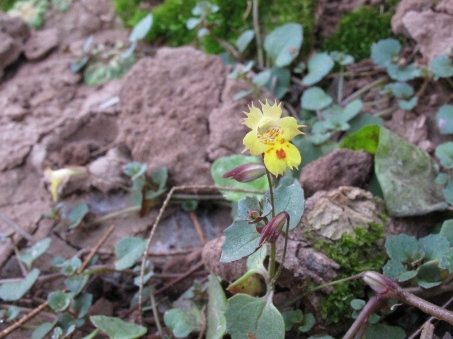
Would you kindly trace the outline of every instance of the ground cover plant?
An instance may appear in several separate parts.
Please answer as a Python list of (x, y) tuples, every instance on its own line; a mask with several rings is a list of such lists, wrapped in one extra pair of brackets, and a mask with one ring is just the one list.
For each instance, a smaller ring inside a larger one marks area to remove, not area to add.
[[(2, 243), (10, 245), (21, 276), (0, 280), (1, 339), (28, 329), (31, 338), (198, 338), (377, 338), (436, 337), (447, 337), (453, 318), (450, 304), (453, 287), (453, 220), (451, 214), (453, 199), (453, 141), (453, 107), (448, 100), (437, 104), (432, 126), (441, 141), (424, 149), (394, 132), (387, 123), (399, 112), (417, 112), (427, 106), (434, 89), (450, 94), (452, 87), (453, 66), (451, 54), (438, 55), (424, 64), (402, 37), (382, 36), (371, 44), (366, 57), (362, 45), (354, 52), (342, 42), (325, 41), (325, 49), (313, 50), (313, 2), (302, 1), (303, 20), (298, 21), (286, 11), (276, 12), (275, 4), (255, 1), (245, 8), (231, 8), (223, 2), (195, 2), (183, 13), (176, 10), (182, 7), (179, 1), (165, 1), (150, 14), (147, 7), (127, 8), (122, 0), (114, 3), (132, 29), (128, 41), (109, 50), (102, 45), (92, 46), (93, 38), (86, 39), (80, 58), (67, 65), (75, 75), (81, 71), (86, 85), (101, 86), (124, 76), (146, 49), (139, 42), (147, 37), (168, 39), (170, 45), (192, 42), (203, 51), (223, 52), (222, 59), (231, 66), (228, 78), (247, 85), (235, 94), (231, 101), (247, 100), (249, 110), (235, 123), (245, 125), (248, 131), (239, 137), (245, 151), (218, 157), (210, 167), (213, 185), (172, 185), (171, 166), (150, 170), (146, 164), (135, 160), (121, 165), (123, 180), (118, 188), (129, 200), (129, 205), (97, 216), (92, 202), (84, 196), (68, 203), (64, 189), (76, 182), (86, 182), (92, 169), (85, 165), (45, 169), (49, 197), (53, 200), (52, 210), (42, 211), (42, 218), (65, 230), (58, 237), (44, 236), (38, 241), (2, 212), (0, 216), (10, 231), (1, 234)], [(216, 204), (225, 204), (231, 209), (232, 223), (225, 230), (215, 263), (201, 260), (198, 252), (198, 263), (181, 275), (164, 274), (149, 255), (166, 216), (175, 208), (189, 214), (203, 243), (208, 242), (195, 213), (206, 207)], [(302, 180), (304, 168), (338, 149), (365, 150), (373, 159), (373, 170), (365, 190), (344, 187), (307, 197)], [(99, 223), (112, 224), (87, 252), (50, 254), (57, 241), (67, 241), (62, 234), (78, 231), (88, 233)], [(117, 240), (112, 254), (101, 249), (125, 215), (145, 216), (155, 215), (145, 234), (126, 235)], [(397, 220), (428, 215), (430, 227), (417, 234), (395, 230)], [(61, 6), (61, 2), (17, 1), (11, 8), (11, 16), (25, 6), (39, 9), (38, 21), (28, 21), (32, 27), (40, 27), (48, 6)], [(95, 306), (101, 294), (119, 294), (112, 315)], [(365, 19), (376, 9), (362, 8), (340, 24), (340, 33), (358, 12)], [(300, 271), (294, 270), (293, 261), (303, 251), (310, 251)], [(266, 9), (284, 22), (278, 25), (264, 21)], [(184, 292), (164, 294), (181, 281), (185, 283)], [(236, 10), (248, 19), (227, 24), (226, 14), (236, 21)], [(240, 274), (233, 279), (217, 267), (227, 267)], [(369, 68), (363, 72), (357, 59), (368, 58)], [(335, 271), (328, 279), (312, 273), (317, 271)], [(60, 287), (47, 291), (45, 283), (58, 281)], [(169, 22), (158, 21), (165, 11)], [(17, 244), (15, 235), (20, 234), (25, 240)], [(39, 262), (47, 257), (48, 267)], [(174, 19), (178, 25), (167, 26)]]

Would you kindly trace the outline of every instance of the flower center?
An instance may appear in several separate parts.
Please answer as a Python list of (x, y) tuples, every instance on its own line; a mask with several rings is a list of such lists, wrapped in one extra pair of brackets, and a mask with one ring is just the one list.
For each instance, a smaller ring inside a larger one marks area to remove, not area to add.
[(281, 133), (282, 128), (279, 126), (271, 126), (269, 127), (262, 127), (258, 128), (258, 131), (257, 136), (260, 141), (265, 144), (274, 144), (277, 140), (279, 136)]

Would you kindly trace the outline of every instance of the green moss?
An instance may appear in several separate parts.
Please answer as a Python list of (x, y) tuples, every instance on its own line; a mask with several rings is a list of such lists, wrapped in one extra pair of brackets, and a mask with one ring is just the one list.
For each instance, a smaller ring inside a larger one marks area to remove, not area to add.
[[(191, 11), (199, 0), (165, 0), (162, 4), (152, 9), (154, 20), (152, 28), (146, 39), (152, 42), (156, 41), (164, 43), (169, 46), (178, 46), (192, 43), (196, 38), (196, 30), (187, 30), (186, 25), (187, 19), (192, 16)], [(264, 0), (259, 3), (259, 16), (263, 31), (263, 36), (277, 27), (288, 22), (297, 22), (302, 24), (304, 28), (304, 48), (311, 46), (314, 23), (314, 8), (317, 0), (294, 0), (282, 2), (275, 0)], [(215, 36), (225, 40), (233, 45), (242, 32), (253, 27), (251, 13), (244, 20), (244, 14), (247, 10), (247, 2), (242, 0), (211, 0), (210, 2), (219, 6), (220, 10), (209, 18), (219, 23), (214, 29)], [(127, 27), (132, 27), (149, 12), (141, 8), (145, 1), (141, 0), (114, 0), (115, 8)], [(225, 50), (213, 39), (209, 37), (202, 40), (203, 47), (207, 53), (219, 53)]]
[[(338, 279), (346, 278), (359, 273), (370, 270), (380, 271), (386, 260), (386, 254), (383, 247), (384, 229), (382, 225), (375, 223), (369, 223), (369, 229), (361, 228), (357, 228), (353, 234), (344, 234), (339, 241), (326, 242), (325, 240), (319, 240), (315, 241), (315, 249), (324, 253), (330, 258), (340, 265), (338, 272)], [(329, 295), (321, 304), (321, 313), (326, 320), (336, 323), (351, 314), (350, 300), (363, 297), (365, 284), (360, 280), (356, 280), (349, 282), (335, 285), (334, 289)]]
[(15, 2), (19, 1), (17, 0), (0, 0), (0, 6), (1, 10), (5, 12), (12, 8)]
[(370, 57), (371, 45), (381, 39), (395, 37), (391, 28), (391, 19), (392, 15), (389, 13), (380, 13), (378, 9), (364, 6), (344, 16), (339, 25), (337, 32), (331, 37), (324, 41), (323, 49), (329, 51), (340, 51), (354, 56), (355, 60), (359, 61)]

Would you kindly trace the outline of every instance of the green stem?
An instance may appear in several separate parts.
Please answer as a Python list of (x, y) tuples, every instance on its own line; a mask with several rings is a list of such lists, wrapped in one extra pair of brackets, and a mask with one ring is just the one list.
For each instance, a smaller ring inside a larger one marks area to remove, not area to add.
[(282, 271), (284, 264), (286, 256), (287, 248), (288, 237), (289, 229), (289, 220), (288, 218), (286, 226), (285, 239), (284, 247), (281, 262), (273, 280), (274, 284), (276, 282), (279, 277)]
[(343, 98), (343, 94), (344, 80), (344, 66), (341, 66), (340, 75), (339, 83), (338, 88), (337, 98), (337, 102), (341, 103)]
[(133, 212), (137, 212), (141, 210), (141, 206), (131, 206), (133, 207), (129, 207), (113, 212), (100, 217), (87, 224), (87, 226), (93, 226), (125, 214)]
[(274, 289), (275, 281), (274, 277), (275, 273), (276, 253), (276, 242), (271, 242), (271, 249), (270, 254), (269, 265), (268, 269), (270, 281), (268, 288), (269, 290), (273, 290)]
[[(164, 337), (164, 333), (160, 322), (158, 312), (154, 294), (154, 292), (150, 294), (150, 296), (151, 304), (153, 312), (153, 316), (155, 320), (156, 326), (161, 336)], [(151, 290), (151, 287), (150, 288)]]

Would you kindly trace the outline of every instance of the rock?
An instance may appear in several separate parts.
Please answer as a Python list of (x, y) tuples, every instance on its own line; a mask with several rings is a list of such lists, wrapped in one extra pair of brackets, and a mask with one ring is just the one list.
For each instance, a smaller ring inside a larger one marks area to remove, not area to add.
[(29, 37), (31, 32), (30, 28), (27, 23), (20, 18), (11, 16), (5, 13), (0, 11), (0, 31), (8, 35), (12, 38), (16, 40), (20, 43), (24, 43)]
[(17, 42), (10, 36), (5, 33), (0, 32), (0, 73), (7, 66), (13, 63), (18, 58), (22, 51), (21, 45)]
[(59, 34), (57, 29), (53, 28), (54, 29), (49, 29), (37, 31), (34, 31), (30, 38), (27, 41), (24, 47), (24, 52), (27, 59), (32, 60), (37, 60), (42, 58), (48, 54), (51, 50), (58, 46), (59, 42)]
[(246, 100), (234, 102), (233, 95), (238, 86), (225, 85), (227, 71), (218, 57), (205, 54), (190, 47), (180, 48), (161, 48), (154, 58), (144, 58), (135, 64), (125, 79), (120, 95), (122, 109), (118, 121), (120, 132), (120, 139), (130, 148), (133, 159), (147, 164), (149, 173), (160, 167), (168, 167), (171, 181), (176, 185), (203, 185), (212, 184), (210, 173), (211, 162), (220, 156), (238, 153), (243, 150), (242, 140), (248, 129), (240, 123), (245, 116), (242, 112), (247, 110)]
[(304, 193), (306, 197), (310, 197), (318, 191), (323, 190), (328, 190), (336, 188), (340, 186), (346, 186), (363, 187), (368, 179), (372, 169), (372, 156), (364, 151), (354, 151), (347, 149), (338, 149), (327, 155), (309, 164), (302, 169), (299, 181), (304, 189)]
[(402, 34), (415, 40), (420, 48), (421, 54), (430, 62), (435, 56), (444, 54), (449, 56), (453, 43), (453, 36), (450, 34), (453, 29), (453, 0), (444, 0), (438, 3), (434, 11), (432, 8), (426, 9), (427, 6), (431, 6), (432, 2), (428, 0), (403, 0), (399, 5), (396, 13), (392, 20), (392, 28), (396, 34)]
[(432, 4), (432, 0), (402, 0), (399, 4), (391, 22), (392, 28), (395, 34), (401, 34), (409, 37), (409, 33), (405, 27), (403, 23), (403, 18), (407, 12), (412, 11), (420, 12), (427, 6)]

